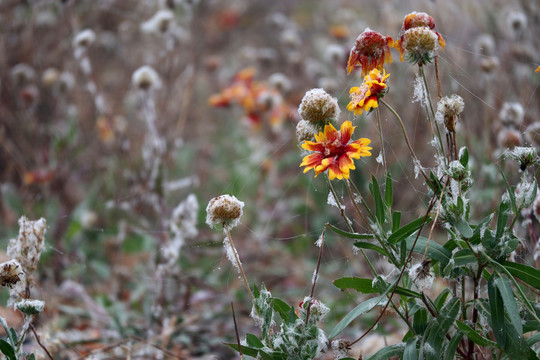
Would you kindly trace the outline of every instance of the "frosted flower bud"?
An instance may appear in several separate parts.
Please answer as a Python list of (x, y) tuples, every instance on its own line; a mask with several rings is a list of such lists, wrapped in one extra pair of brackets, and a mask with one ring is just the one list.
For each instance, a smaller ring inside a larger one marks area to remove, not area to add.
[(163, 9), (165, 10), (160, 10), (153, 15), (150, 19), (145, 22), (141, 24), (141, 30), (146, 33), (162, 34), (168, 32), (171, 28), (173, 24), (175, 17), (173, 12), (167, 9)]
[(430, 267), (431, 263), (431, 260), (426, 260), (421, 263), (416, 264), (411, 267), (408, 272), (409, 276), (413, 281), (417, 287), (421, 292), (431, 288), (435, 277)]
[(512, 150), (507, 153), (512, 158), (520, 163), (520, 168), (523, 172), (528, 166), (536, 165), (539, 161), (538, 153), (534, 147), (523, 147), (517, 146)]
[(462, 112), (464, 108), (464, 102), (462, 98), (455, 94), (449, 97), (443, 97), (439, 102), (437, 106), (437, 112), (441, 114), (441, 116), (444, 120), (444, 124), (447, 130), (453, 132), (455, 131), (455, 124), (458, 117)]
[(13, 67), (10, 73), (12, 79), (14, 83), (18, 84), (16, 85), (22, 85), (34, 79), (35, 73), (34, 69), (28, 65), (23, 63), (19, 63)]
[(89, 29), (85, 29), (77, 34), (74, 39), (73, 42), (73, 46), (76, 48), (87, 48), (95, 41), (96, 37), (95, 33), (93, 30)]
[(499, 65), (499, 60), (498, 58), (494, 56), (489, 56), (491, 57), (485, 57), (480, 60), (480, 67), (482, 71), (486, 73), (490, 73), (494, 71)]
[(15, 260), (11, 260), (0, 264), (0, 286), (8, 287), (11, 288), (24, 278), (24, 273), (19, 263)]
[(466, 168), (462, 165), (460, 161), (456, 160), (452, 161), (448, 166), (447, 172), (449, 176), (451, 176), (454, 180), (458, 181), (462, 181), (467, 177), (468, 173)]
[(15, 308), (17, 309), (26, 315), (36, 315), (40, 313), (44, 310), (45, 302), (40, 300), (35, 300), (25, 299), (15, 303)]
[(530, 124), (525, 131), (525, 136), (527, 141), (532, 145), (537, 146), (535, 147), (540, 147), (540, 121), (537, 121)]
[(512, 128), (503, 128), (499, 133), (497, 139), (498, 144), (500, 148), (513, 149), (514, 147), (522, 145), (522, 136), (520, 132)]
[(142, 90), (157, 89), (161, 87), (161, 81), (159, 76), (155, 70), (151, 67), (146, 65), (141, 67), (134, 72), (132, 76), (132, 82), (134, 86)]
[(307, 297), (306, 296), (299, 306), (300, 308), (300, 312), (303, 316), (305, 318), (309, 304), (311, 301), (310, 312), (310, 321), (316, 322), (323, 321), (327, 314), (329, 313), (330, 309), (324, 304), (321, 301)]
[(230, 229), (238, 225), (238, 224), (243, 213), (244, 202), (238, 200), (235, 196), (227, 195), (221, 195), (210, 200), (206, 209), (207, 214), (206, 223), (212, 228), (217, 225), (221, 225), (225, 228)]
[(298, 111), (302, 119), (306, 120), (318, 127), (323, 128), (325, 124), (336, 122), (340, 113), (340, 109), (336, 98), (334, 98), (321, 88), (316, 88), (308, 91), (305, 95), (299, 107)]
[(519, 127), (523, 119), (524, 115), (524, 111), (523, 107), (520, 103), (514, 102), (505, 102), (503, 105), (501, 110), (499, 114), (501, 121), (505, 126), (510, 126)]
[(313, 141), (314, 139), (314, 135), (318, 133), (318, 129), (311, 123), (308, 121), (304, 120), (300, 120), (297, 125), (296, 128), (296, 137), (299, 143), (303, 143), (305, 141)]

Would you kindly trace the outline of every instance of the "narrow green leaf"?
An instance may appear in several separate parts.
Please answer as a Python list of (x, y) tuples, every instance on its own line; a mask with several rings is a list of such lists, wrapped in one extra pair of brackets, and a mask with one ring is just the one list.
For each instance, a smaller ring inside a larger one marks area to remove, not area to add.
[(471, 263), (475, 263), (479, 260), (477, 258), (471, 250), (467, 248), (459, 250), (453, 255), (455, 266), (463, 266)]
[(508, 219), (508, 215), (507, 212), (510, 206), (509, 202), (502, 201), (499, 206), (498, 209), (497, 214), (498, 212), (497, 218), (496, 237), (497, 240), (501, 238), (504, 233)]
[(377, 220), (379, 224), (383, 224), (385, 219), (384, 220), (385, 209), (386, 211), (386, 206), (383, 201), (378, 182), (373, 174), (372, 176), (372, 183), (369, 185), (370, 191), (374, 200), (375, 206), (375, 213)]
[(385, 347), (378, 351), (367, 359), (368, 360), (384, 360), (389, 359), (395, 356), (401, 356), (403, 353), (405, 348), (405, 344), (401, 343)]
[[(434, 240), (431, 240), (427, 251), (428, 257), (441, 263), (442, 267), (446, 266), (451, 259), (452, 253)], [(413, 252), (424, 254), (427, 244), (428, 246), (427, 238), (423, 237), (419, 237)], [(410, 251), (414, 242), (414, 238), (411, 237), (406, 240), (407, 244), (407, 249)]]
[[(259, 350), (251, 347), (243, 346), (241, 345), (240, 347), (242, 351), (242, 354), (245, 355), (253, 357), (257, 357), (258, 351)], [(225, 343), (225, 345), (226, 345), (237, 351), (239, 351), (238, 344), (234, 343)]]
[(258, 353), (261, 359), (264, 360), (274, 360), (274, 357), (267, 353), (261, 350), (259, 350)]
[[(421, 217), (405, 225), (398, 230), (391, 234), (388, 238), (388, 242), (392, 244), (396, 244), (400, 242), (408, 237), (415, 232), (421, 227), (424, 222), (424, 217)], [(429, 217), (425, 222), (427, 225), (430, 221)]]
[(518, 308), (513, 292), (511, 285), (509, 280), (503, 277), (498, 277), (494, 282), (495, 286), (499, 289), (500, 294), (502, 297), (503, 303), (509, 318), (516, 331), (519, 335), (523, 335), (523, 327)]
[(496, 340), (500, 347), (504, 349), (506, 342), (506, 336), (504, 326), (504, 307), (503, 300), (500, 293), (498, 289), (495, 285), (495, 276), (492, 276), (488, 282), (488, 291), (489, 303), (491, 318), (491, 326)]
[(518, 211), (515, 196), (515, 191), (514, 187), (510, 186), (510, 185), (504, 172), (500, 166), (499, 167), (499, 171), (502, 176), (503, 179), (511, 202), (511, 206), (514, 213), (515, 214), (517, 215)]
[(427, 312), (425, 308), (421, 308), (414, 314), (413, 323), (413, 328), (416, 334), (421, 335), (423, 335), (426, 329), (427, 325)]
[(368, 300), (363, 302), (356, 307), (343, 318), (332, 330), (329, 334), (327, 338), (331, 339), (338, 335), (355, 319), (359, 316), (371, 310), (385, 300), (386, 293), (378, 297), (372, 298)]
[(387, 207), (391, 208), (393, 201), (393, 189), (392, 178), (390, 172), (388, 172), (386, 177), (385, 196), (385, 200)]
[(473, 329), (468, 325), (458, 320), (456, 320), (456, 324), (457, 326), (463, 333), (469, 339), (480, 346), (486, 347), (487, 346), (497, 346), (497, 343), (487, 339), (481, 335), (476, 331)]
[(6, 357), (6, 359), (11, 360), (16, 360), (16, 357), (14, 348), (9, 343), (2, 339), (0, 339), (0, 350)]
[(441, 292), (437, 297), (434, 302), (434, 304), (437, 310), (440, 311), (442, 307), (445, 303), (448, 296), (451, 295), (452, 295), (451, 290), (447, 288), (446, 288), (441, 291)]
[(532, 346), (538, 342), (540, 342), (540, 332), (539, 332), (534, 335), (528, 338), (527, 341), (528, 345), (531, 346)]
[(465, 147), (461, 149), (460, 150), (460, 155), (459, 160), (462, 165), (463, 165), (466, 169), (468, 165), (469, 155), (468, 149)]
[(401, 216), (401, 212), (397, 211), (394, 211), (392, 215), (392, 232), (396, 232), (400, 227)]
[(354, 246), (358, 248), (373, 250), (379, 253), (384, 256), (388, 256), (388, 253), (381, 247), (377, 245), (371, 243), (359, 241), (360, 242), (355, 242)]
[(403, 356), (403, 360), (417, 360), (417, 343), (418, 339), (416, 338), (410, 338), (407, 342), (404, 351)]
[(248, 346), (250, 347), (259, 349), (264, 347), (264, 345), (258, 337), (253, 334), (249, 333), (247, 334), (246, 335), (246, 341)]
[(373, 234), (363, 234), (351, 233), (340, 229), (331, 224), (327, 223), (326, 226), (331, 230), (338, 234), (349, 238), (358, 239), (372, 239), (374, 238)]
[(508, 261), (501, 262), (502, 264), (512, 275), (526, 283), (536, 288), (536, 289), (540, 289), (540, 270), (533, 268), (529, 266)]
[(453, 336), (448, 344), (445, 354), (444, 360), (454, 360), (455, 358), (455, 353), (460, 342), (463, 337), (463, 333), (461, 331), (457, 331)]
[(253, 288), (253, 294), (255, 298), (258, 298), (260, 295), (260, 293), (256, 285), (254, 285)]
[(436, 359), (440, 357), (440, 353), (446, 338), (446, 335), (454, 323), (459, 313), (460, 307), (460, 302), (458, 298), (453, 298), (445, 304), (441, 310), (438, 318), (433, 319), (433, 325), (429, 327), (429, 332), (426, 339), (426, 343), (430, 345), (434, 352), (427, 354), (427, 359)]
[[(380, 293), (377, 289), (373, 287), (373, 280), (368, 278), (348, 277), (343, 277), (333, 281), (333, 284), (337, 287), (342, 290), (349, 289), (353, 289), (362, 293), (367, 294), (376, 293)], [(421, 298), (421, 294), (417, 292), (398, 286), (396, 289), (395, 293), (404, 296), (417, 298)]]

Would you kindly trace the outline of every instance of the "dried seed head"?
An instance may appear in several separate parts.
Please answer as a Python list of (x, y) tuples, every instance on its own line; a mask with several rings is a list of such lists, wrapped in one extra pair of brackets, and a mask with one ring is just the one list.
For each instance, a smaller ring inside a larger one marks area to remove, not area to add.
[(161, 87), (161, 81), (159, 76), (155, 70), (151, 67), (146, 65), (141, 67), (134, 72), (132, 76), (132, 82), (134, 86), (142, 90), (157, 89)]
[(517, 38), (521, 36), (523, 32), (527, 27), (527, 17), (523, 12), (514, 10), (515, 11), (511, 11), (507, 14), (506, 21), (507, 29), (513, 38)]
[(520, 132), (513, 128), (505, 127), (499, 133), (497, 139), (499, 147), (505, 149), (513, 149), (514, 147), (522, 145), (522, 136)]
[(459, 116), (462, 112), (464, 108), (464, 102), (462, 98), (455, 94), (449, 97), (443, 97), (439, 102), (437, 106), (437, 111), (440, 115), (435, 117), (444, 119), (444, 123), (447, 130), (451, 132), (455, 132), (455, 124)]
[(28, 65), (23, 63), (19, 63), (12, 68), (10, 74), (12, 79), (15, 84), (19, 85), (23, 85), (33, 80), (35, 73), (34, 69)]
[(163, 9), (155, 13), (150, 19), (145, 22), (141, 24), (141, 30), (146, 33), (152, 34), (165, 34), (171, 30), (175, 17), (173, 12), (167, 9)]
[(76, 48), (87, 48), (95, 41), (96, 37), (95, 33), (93, 30), (89, 29), (85, 29), (77, 34), (74, 39), (73, 42), (73, 46)]
[(292, 86), (291, 82), (287, 76), (281, 73), (273, 73), (268, 79), (269, 84), (281, 92), (284, 93), (288, 92), (291, 88)]
[(495, 50), (495, 41), (493, 37), (489, 34), (482, 34), (476, 39), (474, 45), (474, 52), (482, 56), (491, 56), (494, 54)]
[(403, 36), (402, 47), (406, 51), (406, 56), (410, 62), (414, 63), (423, 64), (430, 63), (435, 53), (439, 46), (438, 41), (438, 35), (427, 27), (415, 27), (406, 31)]
[(486, 73), (490, 73), (494, 71), (499, 65), (499, 60), (498, 58), (494, 56), (489, 56), (491, 57), (485, 57), (480, 60), (480, 67), (482, 71)]
[(44, 235), (46, 231), (46, 221), (44, 218), (34, 221), (30, 221), (24, 216), (19, 219), (19, 233), (16, 239), (11, 239), (7, 248), (7, 255), (18, 261), (25, 274), (30, 275), (35, 270), (41, 254), (44, 248), (44, 244), (45, 240)]
[(20, 281), (24, 278), (24, 273), (19, 263), (15, 260), (11, 260), (0, 264), (0, 286), (12, 288)]
[(336, 122), (340, 113), (340, 109), (336, 98), (334, 98), (321, 88), (316, 88), (307, 92), (302, 100), (298, 110), (301, 118), (310, 122), (317, 127), (323, 128), (325, 124)]
[(531, 145), (538, 147), (540, 147), (540, 121), (537, 121), (530, 124), (525, 131), (525, 135), (526, 139), (530, 144)]
[(505, 102), (503, 105), (499, 115), (502, 123), (506, 126), (512, 126), (516, 127), (516, 128), (520, 126), (524, 116), (524, 111), (523, 107), (520, 103), (514, 102)]
[(244, 203), (238, 200), (235, 196), (227, 195), (221, 195), (210, 200), (206, 210), (207, 213), (206, 222), (210, 227), (214, 227), (217, 225), (221, 225), (225, 228), (230, 229), (237, 226), (243, 213), (242, 208), (243, 210)]
[(421, 263), (416, 264), (409, 269), (409, 276), (413, 281), (420, 291), (424, 292), (423, 291), (431, 288), (435, 277), (430, 267), (431, 263), (431, 260), (425, 260)]
[(308, 121), (304, 120), (300, 120), (297, 125), (296, 128), (296, 137), (298, 141), (301, 145), (304, 141), (312, 141), (314, 140), (314, 136), (317, 132), (318, 134), (318, 129), (311, 123)]

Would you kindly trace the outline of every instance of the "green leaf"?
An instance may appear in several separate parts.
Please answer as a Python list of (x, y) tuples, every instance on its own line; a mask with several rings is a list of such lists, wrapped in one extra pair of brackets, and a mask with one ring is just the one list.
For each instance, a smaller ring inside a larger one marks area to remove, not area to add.
[(8, 360), (16, 360), (16, 357), (14, 348), (9, 343), (2, 339), (0, 339), (0, 351), (5, 355)]
[[(258, 352), (259, 353), (258, 349), (253, 348), (241, 345), (240, 347), (242, 351), (242, 354), (245, 355), (253, 357), (257, 357)], [(225, 345), (226, 345), (237, 351), (239, 351), (238, 344), (234, 343), (225, 343)]]
[(540, 270), (533, 268), (529, 266), (508, 261), (505, 261), (501, 263), (512, 275), (533, 287), (540, 290)]
[[(451, 252), (435, 241), (431, 240), (427, 251), (428, 257), (429, 257), (440, 262), (443, 267), (447, 265), (451, 258), (452, 254)], [(426, 247), (428, 243), (427, 238), (423, 237), (419, 237), (413, 252), (419, 253), (423, 255), (425, 251)], [(411, 237), (406, 240), (407, 244), (407, 249), (410, 251), (414, 242), (414, 238)]]
[(426, 354), (426, 359), (436, 359), (440, 357), (440, 353), (446, 338), (446, 335), (454, 323), (459, 313), (460, 307), (460, 302), (458, 298), (452, 298), (449, 302), (444, 305), (439, 314), (439, 318), (434, 318), (429, 327), (428, 325), (429, 332), (426, 339), (426, 343), (429, 344), (434, 351), (433, 353), (430, 352)]
[(271, 303), (272, 309), (277, 312), (278, 312), (282, 320), (286, 321), (289, 317), (289, 313), (291, 309), (291, 306), (290, 306), (282, 300), (278, 298), (272, 298)]
[(466, 147), (462, 147), (464, 148), (460, 149), (460, 155), (459, 160), (461, 164), (462, 165), (466, 168), (467, 168), (469, 159), (469, 153), (467, 148)]
[(495, 285), (495, 276), (492, 276), (488, 282), (488, 291), (489, 303), (491, 318), (491, 326), (496, 340), (500, 347), (504, 349), (506, 342), (506, 335), (504, 327), (504, 307), (503, 300), (500, 293), (499, 289)]
[(457, 326), (463, 333), (467, 338), (480, 346), (486, 347), (487, 346), (493, 346), (493, 347), (497, 346), (497, 343), (487, 339), (481, 335), (476, 331), (473, 329), (468, 325), (458, 320), (456, 320), (456, 324)]
[(501, 238), (504, 233), (508, 219), (508, 215), (507, 212), (510, 207), (510, 205), (508, 202), (502, 201), (499, 206), (498, 211), (497, 224), (496, 231), (496, 235), (495, 237), (497, 240)]
[(517, 304), (515, 299), (511, 285), (509, 280), (503, 277), (498, 277), (494, 282), (495, 286), (498, 288), (503, 301), (506, 312), (514, 328), (519, 335), (523, 335), (523, 327)]
[[(421, 217), (409, 223), (390, 235), (388, 238), (388, 242), (392, 244), (396, 244), (400, 242), (408, 237), (419, 229), (424, 223), (425, 217)], [(427, 224), (431, 220), (428, 217), (425, 222)]]
[(377, 245), (371, 243), (365, 242), (359, 241), (361, 242), (355, 242), (354, 246), (358, 248), (373, 250), (379, 253), (384, 256), (388, 256), (388, 253), (381, 247)]
[(532, 336), (527, 339), (527, 342), (529, 346), (533, 346), (535, 344), (540, 341), (540, 332), (539, 332)]
[(471, 250), (467, 248), (459, 250), (453, 255), (455, 266), (463, 266), (471, 263), (475, 263), (479, 260), (477, 258)]
[(397, 211), (394, 211), (392, 215), (392, 232), (396, 232), (400, 227), (401, 216), (401, 212)]
[(363, 302), (357, 306), (344, 317), (332, 330), (329, 334), (327, 338), (331, 339), (338, 335), (355, 319), (359, 316), (371, 310), (385, 299), (386, 293), (378, 297), (372, 298), (368, 300)]
[[(380, 293), (373, 285), (373, 280), (368, 278), (348, 277), (343, 277), (333, 281), (333, 284), (341, 290), (349, 289), (353, 289), (362, 293), (367, 294), (376, 293)], [(411, 290), (397, 286), (395, 293), (404, 296), (417, 298), (421, 298), (421, 294)]]
[(505, 184), (511, 202), (511, 206), (514, 213), (516, 216), (518, 213), (518, 211), (515, 196), (515, 191), (514, 187), (510, 186), (505, 174), (501, 167), (499, 165), (499, 170), (501, 174)]
[(413, 323), (413, 328), (416, 334), (423, 335), (427, 327), (427, 312), (425, 308), (421, 308), (414, 314)]
[(391, 207), (393, 202), (393, 197), (392, 178), (390, 172), (388, 172), (386, 177), (385, 196), (385, 200), (387, 207)]
[(372, 175), (372, 182), (369, 186), (370, 192), (374, 200), (375, 206), (375, 214), (379, 224), (383, 224), (385, 219), (384, 216), (386, 209), (386, 205), (383, 201), (380, 191), (379, 185), (374, 175)]
[(384, 360), (389, 359), (395, 356), (399, 356), (403, 353), (405, 348), (405, 344), (401, 343), (402, 344), (397, 344), (385, 347), (378, 351), (367, 359), (368, 360)]
[(254, 285), (253, 292), (253, 294), (255, 298), (259, 298), (260, 294), (260, 293), (256, 285)]
[(274, 360), (274, 357), (265, 352), (261, 350), (259, 350), (259, 355), (262, 360)]
[(461, 219), (459, 220), (453, 224), (460, 233), (466, 238), (471, 238), (473, 235), (473, 231), (469, 224), (465, 221), (465, 220)]
[(32, 354), (28, 357), (28, 360), (35, 360), (35, 356), (36, 355)]
[(461, 331), (457, 331), (451, 339), (449, 343), (448, 344), (445, 354), (444, 360), (454, 360), (455, 358), (455, 353), (460, 342), (463, 337), (463, 333)]
[(407, 343), (404, 350), (403, 356), (403, 360), (417, 360), (417, 343), (418, 339), (416, 338), (410, 338), (407, 342)]
[(331, 230), (338, 234), (349, 238), (358, 239), (373, 239), (375, 235), (371, 234), (365, 234), (351, 233), (340, 229), (331, 224), (327, 223), (326, 226)]
[(246, 334), (246, 341), (248, 346), (250, 347), (259, 349), (264, 347), (264, 345), (258, 337), (250, 333)]
[(434, 302), (435, 308), (436, 306), (437, 311), (440, 311), (444, 304), (445, 304), (446, 300), (449, 295), (452, 295), (452, 292), (447, 288), (446, 288), (441, 291), (441, 292), (437, 297)]

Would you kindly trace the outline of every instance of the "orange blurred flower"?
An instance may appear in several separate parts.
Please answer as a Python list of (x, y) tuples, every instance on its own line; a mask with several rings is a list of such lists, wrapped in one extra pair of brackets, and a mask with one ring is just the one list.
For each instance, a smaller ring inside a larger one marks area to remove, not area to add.
[(234, 105), (240, 106), (244, 112), (244, 118), (252, 125), (256, 128), (260, 128), (264, 115), (269, 114), (270, 122), (271, 126), (278, 127), (283, 123), (285, 119), (289, 114), (289, 107), (284, 101), (279, 91), (263, 82), (255, 81), (254, 78), (256, 70), (251, 67), (238, 72), (233, 79), (231, 84), (219, 93), (211, 96), (208, 101), (209, 105), (215, 107), (228, 107)]
[(345, 121), (341, 126), (340, 131), (338, 131), (330, 124), (326, 125), (323, 132), (315, 135), (316, 142), (309, 141), (305, 141), (302, 147), (307, 150), (315, 152), (316, 153), (305, 156), (300, 166), (305, 166), (304, 173), (312, 169), (315, 171), (315, 176), (327, 170), (330, 180), (337, 179), (349, 179), (349, 171), (356, 169), (353, 160), (362, 157), (372, 156), (370, 152), (372, 148), (368, 146), (371, 141), (366, 138), (361, 138), (355, 141), (350, 141), (355, 128), (350, 121)]
[(386, 80), (390, 75), (385, 73), (384, 68), (382, 75), (377, 69), (373, 69), (364, 79), (363, 84), (359, 87), (351, 87), (350, 92), (351, 101), (347, 106), (348, 111), (353, 111), (355, 115), (361, 115), (363, 111), (370, 111), (370, 109), (378, 107), (378, 99), (386, 93), (387, 89)]
[(392, 63), (392, 59), (389, 47), (394, 45), (392, 38), (388, 36), (384, 36), (378, 32), (366, 28), (364, 32), (359, 35), (355, 42), (355, 46), (351, 49), (347, 65), (347, 73), (349, 74), (355, 66), (361, 66), (362, 70), (362, 76), (367, 75), (371, 70), (376, 69), (382, 70), (384, 63)]
[(400, 53), (400, 60), (404, 61), (404, 54), (407, 53), (411, 56), (410, 60), (415, 63), (423, 62), (423, 63), (431, 61), (432, 52), (436, 50), (437, 44), (443, 51), (446, 44), (444, 38), (438, 32), (434, 31), (435, 23), (433, 17), (423, 12), (413, 12), (405, 16), (399, 36), (395, 43), (395, 47)]

